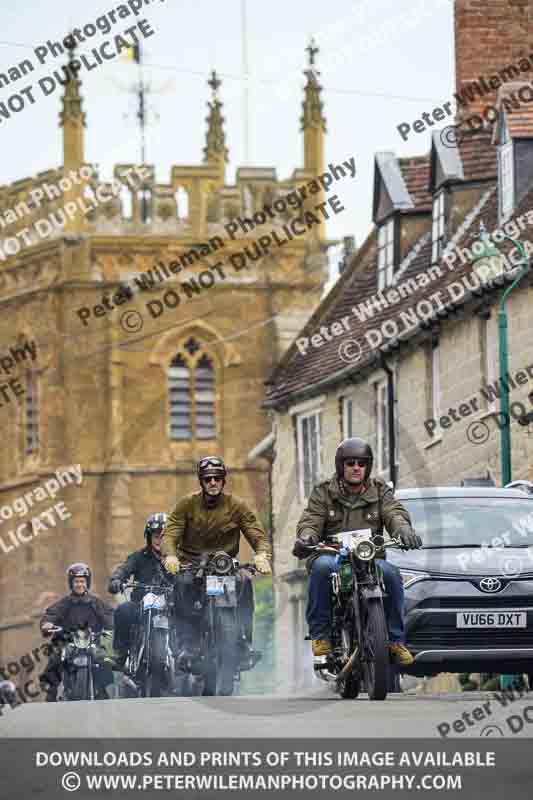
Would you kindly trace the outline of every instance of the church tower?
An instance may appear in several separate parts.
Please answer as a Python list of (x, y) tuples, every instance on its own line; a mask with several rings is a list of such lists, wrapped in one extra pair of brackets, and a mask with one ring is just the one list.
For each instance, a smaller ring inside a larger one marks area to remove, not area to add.
[[(0, 262), (0, 353), (29, 341), (36, 345), (37, 360), (18, 364), (26, 393), (1, 411), (8, 420), (0, 462), (0, 509), (33, 492), (70, 465), (80, 465), (81, 483), (61, 485), (53, 502), (63, 502), (70, 516), (14, 547), (0, 561), (0, 661), (39, 645), (37, 621), (45, 606), (66, 593), (65, 570), (75, 560), (91, 564), (94, 591), (105, 598), (109, 572), (131, 552), (143, 546), (144, 521), (151, 512), (171, 510), (179, 497), (197, 489), (196, 461), (215, 452), (224, 458), (229, 472), (227, 489), (255, 507), (267, 528), (270, 522), (269, 463), (250, 454), (271, 429), (263, 404), (265, 379), (318, 304), (328, 275), (323, 224), (282, 242), (283, 229), (300, 210), (288, 207), (285, 197), (308, 184), (323, 170), (325, 123), (314, 61), (316, 49), (310, 47), (303, 108), (304, 164), (282, 179), (273, 166), (237, 167), (235, 181), (229, 184), (225, 170), (228, 158), (220, 80), (214, 71), (207, 82), (211, 91), (202, 163), (188, 165), (174, 164), (165, 179), (157, 181), (153, 165), (117, 163), (111, 180), (104, 180), (86, 160), (81, 82), (72, 70), (65, 84), (60, 119), (63, 142), (63, 166), (0, 188), (0, 209), (27, 201), (30, 192), (46, 183), (61, 186), (60, 195), (31, 206), (8, 234), (24, 226), (46, 233)], [(36, 501), (21, 519), (4, 518), (0, 538), (17, 529), (53, 505), (49, 497)], [(279, 243), (261, 251), (259, 240), (276, 231)], [(70, 218), (64, 211), (71, 202), (81, 211)], [(265, 205), (276, 210), (265, 223)], [(303, 207), (322, 201), (318, 192)], [(86, 178), (78, 185), (74, 180), (82, 171)], [(241, 268), (244, 249), (251, 255)]]

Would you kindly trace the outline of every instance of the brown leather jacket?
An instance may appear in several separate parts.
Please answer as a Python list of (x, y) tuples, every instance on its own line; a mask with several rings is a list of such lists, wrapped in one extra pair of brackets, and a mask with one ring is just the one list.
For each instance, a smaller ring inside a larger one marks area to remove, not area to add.
[(203, 500), (202, 492), (199, 491), (188, 495), (181, 499), (169, 516), (164, 531), (161, 548), (162, 556), (177, 555), (181, 560), (199, 556), (203, 552), (224, 551), (235, 557), (238, 553), (241, 531), (256, 553), (264, 553), (271, 559), (271, 546), (263, 527), (254, 512), (240, 499), (230, 494), (222, 493), (216, 507), (208, 509)]

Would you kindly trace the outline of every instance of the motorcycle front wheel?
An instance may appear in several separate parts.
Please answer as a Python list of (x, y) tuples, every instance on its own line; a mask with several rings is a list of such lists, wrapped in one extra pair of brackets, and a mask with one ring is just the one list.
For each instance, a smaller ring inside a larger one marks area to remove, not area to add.
[(161, 697), (161, 693), (165, 684), (165, 680), (167, 647), (167, 634), (154, 628), (151, 635), (150, 658), (150, 663), (146, 665), (146, 672), (144, 681), (143, 694), (144, 697)]
[(234, 692), (234, 679), (237, 662), (237, 636), (238, 632), (234, 609), (230, 608), (215, 608), (213, 614), (215, 629), (215, 637), (211, 641), (210, 651), (208, 655), (208, 665), (203, 694), (205, 696), (231, 696)]
[(92, 683), (92, 677), (88, 668), (78, 668), (68, 679), (68, 689), (66, 693), (66, 700), (71, 701), (90, 700), (94, 699), (94, 693)]
[[(345, 679), (337, 683), (337, 691), (343, 699), (356, 699), (360, 691), (360, 676), (356, 670), (352, 670)], [(343, 652), (343, 660), (347, 661), (354, 649), (357, 643), (354, 634), (353, 618), (345, 621), (341, 631), (341, 637)]]
[(387, 695), (389, 657), (388, 652), (388, 633), (384, 610), (381, 600), (368, 601), (366, 609), (366, 617), (363, 629), (363, 640), (364, 654), (363, 667), (365, 686), (371, 700), (384, 700)]

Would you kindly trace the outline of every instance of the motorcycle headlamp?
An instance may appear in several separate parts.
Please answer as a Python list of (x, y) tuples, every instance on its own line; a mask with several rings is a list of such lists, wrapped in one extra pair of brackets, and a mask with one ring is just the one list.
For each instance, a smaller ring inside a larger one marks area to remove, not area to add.
[(368, 561), (372, 559), (375, 555), (376, 549), (372, 541), (365, 540), (358, 543), (355, 548), (355, 553), (356, 557), (363, 561)]
[(223, 575), (227, 574), (232, 570), (233, 564), (233, 558), (224, 552), (215, 553), (212, 560), (212, 566), (215, 572), (219, 575)]

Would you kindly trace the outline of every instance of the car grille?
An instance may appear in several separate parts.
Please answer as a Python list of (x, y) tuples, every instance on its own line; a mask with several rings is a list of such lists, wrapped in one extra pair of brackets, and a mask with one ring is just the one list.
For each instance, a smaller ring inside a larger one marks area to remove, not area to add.
[(438, 598), (437, 597), (427, 598), (416, 604), (416, 608), (439, 608), (443, 609), (450, 608), (461, 610), (475, 608), (480, 609), (499, 608), (497, 609), (512, 608), (533, 608), (533, 596), (509, 596), (503, 597), (498, 594), (491, 595), (483, 594), (478, 597), (466, 597), (462, 596)]
[(408, 645), (418, 649), (424, 648), (437, 649), (459, 648), (464, 649), (488, 649), (502, 647), (533, 647), (533, 631), (529, 629), (457, 629), (453, 627), (432, 625), (429, 630), (418, 629), (408, 634)]

